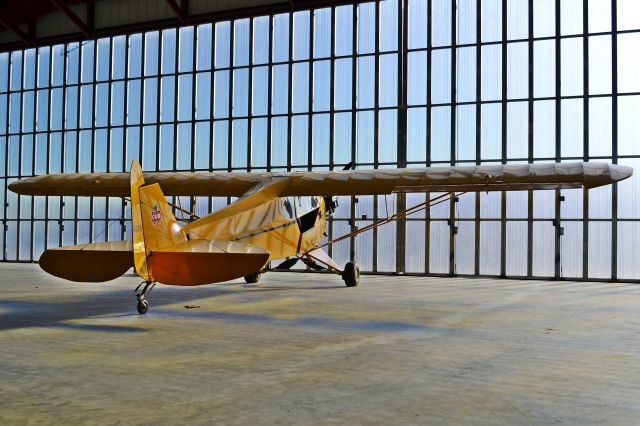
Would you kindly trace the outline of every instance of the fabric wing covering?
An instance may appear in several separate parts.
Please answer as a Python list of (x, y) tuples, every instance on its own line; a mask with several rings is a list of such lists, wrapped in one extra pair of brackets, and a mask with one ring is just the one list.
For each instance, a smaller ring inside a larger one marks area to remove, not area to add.
[[(632, 175), (633, 169), (627, 166), (590, 162), (574, 162), (570, 163), (547, 163), (391, 169), (375, 169), (340, 171), (243, 173), (221, 172), (152, 172), (144, 174), (146, 184), (159, 183), (165, 195), (220, 196), (231, 196), (240, 197), (260, 183), (264, 184), (282, 181), (279, 196), (292, 196), (371, 195), (407, 192), (491, 191), (570, 188), (592, 188), (617, 182)], [(107, 196), (126, 197), (130, 195), (129, 173), (91, 173), (87, 174), (54, 174), (26, 178), (12, 183), (8, 186), (14, 192), (25, 195), (71, 196)]]

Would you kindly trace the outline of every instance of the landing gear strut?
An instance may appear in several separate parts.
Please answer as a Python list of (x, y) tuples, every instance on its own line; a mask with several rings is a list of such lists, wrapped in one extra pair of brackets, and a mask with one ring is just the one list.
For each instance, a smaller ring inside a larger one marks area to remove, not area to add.
[[(150, 281), (144, 281), (133, 291), (136, 292), (136, 297), (138, 301), (137, 306), (137, 310), (139, 314), (145, 314), (148, 310), (149, 306), (148, 302), (145, 298), (146, 293), (152, 289), (155, 285), (155, 283)], [(142, 291), (138, 291), (143, 284), (144, 286)]]

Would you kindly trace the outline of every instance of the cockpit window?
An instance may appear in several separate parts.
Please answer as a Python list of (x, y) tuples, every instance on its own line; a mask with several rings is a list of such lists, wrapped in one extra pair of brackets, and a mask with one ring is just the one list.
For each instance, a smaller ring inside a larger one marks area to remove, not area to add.
[(282, 214), (291, 219), (296, 217), (299, 218), (310, 212), (319, 208), (319, 198), (314, 196), (292, 196), (290, 197), (286, 197), (282, 199)]
[(292, 219), (294, 218), (294, 212), (293, 207), (289, 199), (290, 198), (284, 198), (283, 204), (284, 210), (284, 212), (287, 218)]

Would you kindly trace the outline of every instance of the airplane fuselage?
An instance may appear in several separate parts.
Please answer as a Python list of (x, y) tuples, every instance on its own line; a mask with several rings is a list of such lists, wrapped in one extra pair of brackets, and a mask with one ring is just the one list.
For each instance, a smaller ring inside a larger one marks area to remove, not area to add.
[(319, 196), (289, 196), (268, 201), (248, 211), (211, 223), (204, 222), (200, 224), (196, 221), (184, 228), (192, 239), (223, 240), (242, 242), (264, 248), (270, 252), (269, 260), (281, 259), (311, 250), (325, 237), (326, 223), (326, 207), (324, 198)]

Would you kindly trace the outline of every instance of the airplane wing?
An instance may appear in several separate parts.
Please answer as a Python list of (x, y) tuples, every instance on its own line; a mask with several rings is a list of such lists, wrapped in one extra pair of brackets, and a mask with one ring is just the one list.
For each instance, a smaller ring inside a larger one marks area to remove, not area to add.
[[(298, 196), (321, 195), (328, 196), (389, 194), (395, 192), (413, 192), (488, 191), (571, 188), (592, 188), (617, 182), (632, 175), (633, 169), (627, 166), (590, 162), (573, 162), (569, 163), (547, 163), (391, 169), (378, 169), (335, 171), (241, 173), (219, 172), (167, 172), (145, 173), (145, 181), (150, 184), (159, 183), (165, 195), (218, 196), (228, 196), (241, 197), (256, 186), (278, 183), (279, 190), (277, 196)], [(55, 174), (25, 178), (10, 184), (9, 189), (22, 195), (68, 196), (103, 196), (126, 197), (130, 195), (129, 173), (91, 173), (87, 174)]]

